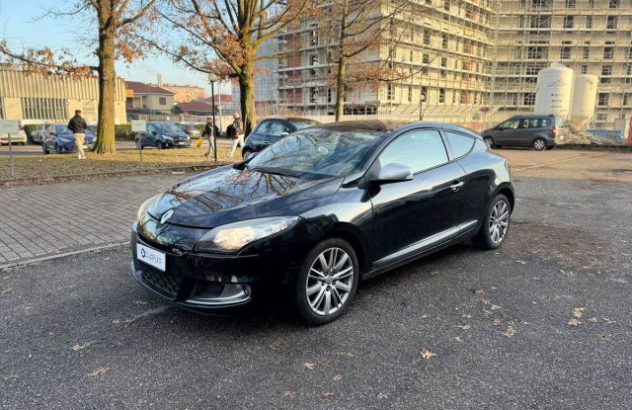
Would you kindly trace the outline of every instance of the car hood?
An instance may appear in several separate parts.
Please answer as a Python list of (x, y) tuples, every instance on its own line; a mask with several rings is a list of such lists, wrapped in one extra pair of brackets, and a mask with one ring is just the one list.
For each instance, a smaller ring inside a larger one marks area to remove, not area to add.
[(339, 188), (343, 179), (338, 177), (314, 180), (310, 180), (246, 170), (235, 169), (230, 165), (194, 177), (175, 186), (160, 196), (147, 210), (152, 217), (159, 219), (169, 210), (174, 210), (168, 220), (169, 224), (203, 228), (211, 228), (236, 221), (260, 217), (284, 215), (295, 216), (326, 203)]
[(188, 135), (184, 132), (162, 132), (161, 134), (164, 136), (174, 138), (180, 138), (185, 137)]

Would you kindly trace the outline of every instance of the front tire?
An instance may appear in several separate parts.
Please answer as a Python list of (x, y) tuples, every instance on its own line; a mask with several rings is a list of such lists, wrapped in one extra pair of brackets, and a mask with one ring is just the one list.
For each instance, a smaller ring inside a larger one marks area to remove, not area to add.
[(55, 144), (55, 152), (58, 154), (62, 154), (62, 152), (63, 152), (61, 147), (57, 144)]
[(156, 144), (157, 149), (161, 150), (164, 149), (165, 149), (165, 144), (163, 142), (159, 141)]
[(499, 193), (492, 201), (485, 215), (482, 226), (479, 231), (473, 239), (475, 244), (484, 249), (491, 250), (499, 248), (504, 241), (509, 230), (510, 222), (511, 206), (509, 201), (505, 195)]
[(344, 240), (333, 238), (322, 241), (309, 252), (301, 268), (297, 279), (295, 291), (295, 301), (297, 312), (304, 322), (314, 325), (322, 325), (334, 321), (343, 315), (352, 301), (358, 286), (360, 273), (359, 266), (354, 249)]
[(489, 149), (494, 148), (494, 142), (493, 138), (489, 137), (484, 137), (484, 141), (488, 147)]
[(547, 149), (547, 145), (546, 141), (542, 138), (537, 138), (532, 142), (532, 146), (534, 150), (541, 151)]
[(245, 149), (242, 153), (243, 160), (248, 160), (253, 155), (253, 151), (249, 149)]

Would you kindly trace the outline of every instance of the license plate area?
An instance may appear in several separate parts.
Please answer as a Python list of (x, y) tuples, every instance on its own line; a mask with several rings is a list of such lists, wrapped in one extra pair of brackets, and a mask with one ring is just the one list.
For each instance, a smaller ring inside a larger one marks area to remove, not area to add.
[(164, 272), (165, 272), (166, 268), (166, 255), (165, 253), (146, 246), (139, 243), (137, 243), (136, 253), (138, 260), (151, 266)]

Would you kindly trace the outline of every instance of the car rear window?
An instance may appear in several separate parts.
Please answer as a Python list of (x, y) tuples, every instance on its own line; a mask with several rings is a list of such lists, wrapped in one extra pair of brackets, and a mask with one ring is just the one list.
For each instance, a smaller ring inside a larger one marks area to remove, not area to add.
[(313, 126), (320, 124), (316, 121), (312, 120), (290, 120), (290, 123), (298, 130), (299, 130)]
[(475, 140), (474, 138), (458, 133), (447, 131), (445, 131), (446, 136), (452, 152), (454, 158), (459, 158), (464, 156), (469, 153), (473, 146), (474, 146)]

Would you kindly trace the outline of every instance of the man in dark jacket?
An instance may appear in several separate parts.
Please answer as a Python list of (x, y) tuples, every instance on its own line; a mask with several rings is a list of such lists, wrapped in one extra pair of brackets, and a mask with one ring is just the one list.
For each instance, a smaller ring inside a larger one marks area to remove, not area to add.
[(76, 110), (75, 115), (69, 122), (67, 127), (73, 132), (77, 149), (78, 155), (78, 159), (85, 159), (85, 154), (83, 148), (85, 137), (85, 131), (87, 127), (86, 121), (81, 117), (81, 110)]
[(211, 152), (215, 150), (214, 142), (214, 138), (219, 135), (219, 129), (213, 122), (213, 118), (208, 116), (206, 125), (202, 135), (203, 139), (204, 137), (208, 138), (209, 144), (209, 148), (205, 155), (207, 158), (210, 157)]

